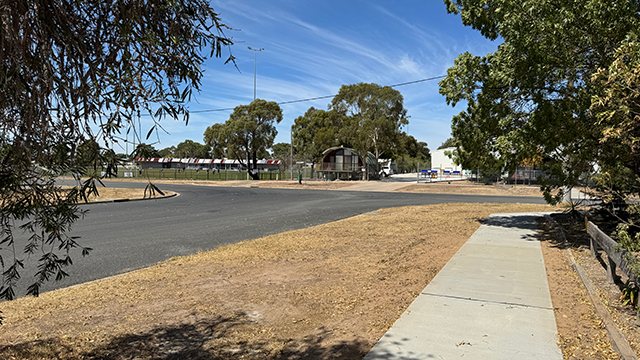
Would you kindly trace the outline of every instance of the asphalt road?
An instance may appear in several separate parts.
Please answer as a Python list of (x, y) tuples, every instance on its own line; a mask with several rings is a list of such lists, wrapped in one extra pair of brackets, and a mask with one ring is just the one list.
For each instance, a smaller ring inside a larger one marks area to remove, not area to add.
[[(160, 184), (162, 189), (178, 192), (179, 196), (166, 199), (88, 205), (82, 206), (90, 210), (86, 217), (74, 225), (71, 235), (80, 237), (79, 243), (94, 249), (89, 256), (83, 258), (79, 251), (72, 253), (73, 265), (67, 268), (70, 276), (60, 281), (49, 282), (42, 287), (43, 292), (106, 277), (149, 266), (170, 258), (212, 249), (224, 244), (233, 243), (295, 229), (299, 229), (342, 219), (383, 208), (403, 206), (461, 202), (526, 203), (545, 203), (542, 198), (452, 195), (343, 191), (218, 187)], [(28, 261), (22, 273), (23, 279), (17, 292), (17, 296), (23, 296), (27, 285), (35, 271), (34, 261)], [(143, 187), (145, 184), (125, 182), (108, 182), (109, 187)]]

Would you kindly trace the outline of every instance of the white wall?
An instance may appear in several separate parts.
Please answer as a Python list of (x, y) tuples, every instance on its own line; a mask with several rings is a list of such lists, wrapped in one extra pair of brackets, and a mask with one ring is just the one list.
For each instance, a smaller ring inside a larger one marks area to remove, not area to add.
[(441, 170), (462, 171), (460, 164), (455, 164), (453, 160), (446, 155), (445, 156), (445, 152), (452, 152), (457, 149), (454, 147), (449, 147), (451, 148), (446, 148), (433, 151), (431, 154), (431, 169), (436, 170)]

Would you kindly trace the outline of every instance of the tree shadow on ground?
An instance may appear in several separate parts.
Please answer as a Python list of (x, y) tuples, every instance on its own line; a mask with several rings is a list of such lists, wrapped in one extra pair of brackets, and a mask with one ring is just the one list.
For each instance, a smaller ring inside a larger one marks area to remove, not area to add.
[(522, 216), (518, 215), (512, 216), (493, 216), (485, 218), (480, 218), (476, 220), (481, 224), (488, 226), (502, 227), (506, 228), (517, 229), (536, 230), (535, 222), (523, 221)]
[(549, 243), (550, 247), (558, 249), (565, 249), (565, 245), (563, 241), (560, 241), (558, 236), (556, 235), (555, 230), (544, 218), (540, 217), (536, 219), (536, 221), (539, 230), (538, 235), (540, 242), (545, 242)]
[[(142, 333), (121, 335), (111, 339), (107, 342), (90, 348), (84, 345), (77, 347), (65, 339), (58, 338), (32, 341), (0, 347), (0, 358), (33, 359), (100, 359), (104, 360), (129, 359), (158, 359), (162, 360), (193, 359), (317, 359), (362, 359), (370, 349), (371, 344), (364, 341), (331, 341), (332, 332), (322, 328), (307, 336), (301, 336), (297, 339), (281, 339), (255, 335), (262, 328), (242, 312), (230, 317), (218, 316), (193, 322), (157, 327), (147, 332)], [(254, 331), (247, 331), (246, 326), (255, 326)]]
[(533, 234), (538, 228), (535, 220), (530, 222), (530, 219), (524, 219), (519, 215), (508, 215), (506, 216), (494, 216), (483, 218), (477, 218), (476, 221), (482, 225), (494, 227), (499, 227), (511, 230), (529, 230), (529, 232), (519, 237), (522, 239), (528, 241), (539, 241), (538, 237)]
[[(552, 216), (556, 220), (563, 229), (568, 242), (573, 249), (590, 249), (590, 240), (591, 238), (586, 229), (584, 218), (578, 219), (573, 218), (568, 214), (560, 214)], [(606, 216), (601, 213), (597, 213), (588, 219), (596, 224), (602, 231), (609, 235), (615, 231), (618, 222), (616, 218)], [(606, 260), (603, 256), (607, 253), (601, 249), (595, 253), (595, 259), (603, 269), (607, 268)], [(620, 276), (616, 275), (613, 282), (622, 288), (623, 283)]]
[(585, 224), (583, 219), (578, 219), (573, 217), (567, 213), (553, 214), (552, 217), (562, 228), (570, 246), (574, 248), (584, 247), (588, 248), (590, 244), (589, 240), (589, 236), (585, 228)]
[[(562, 228), (568, 243), (572, 249), (576, 249), (581, 248), (586, 249), (590, 249), (590, 236), (587, 232), (584, 224), (584, 220), (577, 220), (567, 213), (551, 215), (554, 219)], [(538, 223), (541, 230), (540, 235), (540, 240), (549, 242), (553, 248), (566, 249), (566, 245), (556, 233), (555, 229), (543, 219), (540, 219)], [(596, 252), (596, 262), (597, 260), (604, 270), (607, 266), (601, 252)], [(616, 284), (620, 285), (622, 283), (617, 275), (614, 279)]]

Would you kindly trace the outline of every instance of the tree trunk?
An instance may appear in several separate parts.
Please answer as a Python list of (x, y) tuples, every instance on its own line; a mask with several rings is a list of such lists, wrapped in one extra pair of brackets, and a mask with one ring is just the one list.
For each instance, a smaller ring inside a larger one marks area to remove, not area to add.
[(380, 179), (380, 175), (379, 160), (379, 151), (377, 145), (376, 146), (376, 179)]
[(257, 161), (256, 156), (257, 158), (257, 153), (258, 152), (254, 151), (252, 153), (252, 166), (251, 164), (252, 171), (250, 174), (253, 180), (259, 180), (259, 172), (254, 170), (258, 169), (257, 168)]

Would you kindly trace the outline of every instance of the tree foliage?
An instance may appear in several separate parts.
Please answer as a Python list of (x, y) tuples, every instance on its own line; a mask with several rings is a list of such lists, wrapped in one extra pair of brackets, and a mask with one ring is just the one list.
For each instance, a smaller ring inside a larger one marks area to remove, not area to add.
[(204, 159), (209, 158), (209, 150), (207, 146), (199, 143), (192, 140), (187, 139), (177, 145), (174, 151), (174, 156), (181, 158), (191, 158)]
[(593, 77), (594, 84), (599, 87), (599, 91), (593, 98), (591, 109), (596, 118), (597, 125), (601, 130), (600, 145), (607, 150), (602, 152), (601, 170), (598, 177), (599, 185), (607, 190), (607, 194), (612, 200), (624, 198), (627, 193), (640, 193), (640, 185), (638, 177), (640, 173), (640, 45), (635, 34), (623, 42), (617, 50), (615, 59), (608, 68), (601, 68)]
[(431, 159), (430, 150), (427, 143), (419, 141), (414, 137), (405, 133), (402, 133), (399, 145), (400, 150), (397, 159), (398, 168), (400, 172), (408, 172), (417, 171), (419, 166), (422, 169), (430, 167)]
[[(223, 144), (227, 154), (231, 155), (247, 168), (248, 173), (256, 180), (259, 176), (253, 172), (259, 155), (268, 155), (267, 149), (272, 147), (277, 132), (275, 124), (282, 122), (282, 111), (278, 104), (274, 102), (268, 102), (261, 99), (257, 99), (248, 105), (241, 105), (236, 107), (233, 112), (220, 130), (218, 141)], [(247, 158), (252, 159), (252, 162), (247, 162)]]
[(455, 147), (456, 147), (456, 140), (451, 137), (449, 137), (437, 148), (438, 150), (446, 148)]
[(157, 158), (161, 157), (159, 151), (152, 145), (143, 143), (139, 143), (136, 147), (132, 153), (132, 157), (135, 158)]
[(172, 145), (172, 146), (159, 150), (158, 153), (159, 157), (164, 158), (173, 158), (176, 148), (177, 147)]
[(611, 148), (603, 140), (604, 129), (591, 110), (592, 97), (599, 93), (600, 85), (594, 81), (593, 75), (611, 65), (616, 58), (616, 51), (628, 36), (639, 29), (640, 2), (621, 0), (550, 1), (540, 0), (445, 0), (449, 11), (460, 15), (464, 24), (472, 27), (491, 40), (501, 38), (503, 42), (494, 53), (479, 57), (466, 52), (459, 56), (440, 85), (440, 90), (449, 104), (466, 103), (466, 109), (452, 119), (453, 137), (459, 140), (459, 155), (465, 168), (473, 168), (492, 163), (512, 169), (525, 160), (540, 157), (544, 159), (543, 168), (550, 177), (543, 182), (548, 201), (556, 201), (549, 196), (551, 188), (577, 185), (583, 174), (593, 172), (596, 164), (602, 164)]
[[(15, 298), (15, 287), (26, 257), (37, 258), (39, 263), (33, 282), (27, 290), (27, 294), (38, 295), (40, 287), (47, 280), (66, 276), (64, 268), (71, 264), (71, 251), (81, 245), (68, 234), (73, 223), (83, 215), (77, 203), (97, 190), (95, 176), (81, 183), (80, 187), (63, 193), (54, 178), (63, 174), (86, 174), (86, 156), (96, 162), (105, 161), (110, 174), (117, 158), (108, 150), (121, 131), (132, 126), (142, 113), (148, 114), (150, 135), (164, 117), (188, 120), (186, 103), (201, 84), (203, 60), (209, 56), (221, 56), (222, 49), (233, 42), (222, 33), (226, 27), (206, 0), (189, 0), (170, 2), (155, 0), (108, 1), (34, 0), (30, 1), (3, 1), (0, 5), (0, 87), (0, 202), (0, 264), (3, 269), (0, 287), (0, 298)], [(89, 142), (92, 147), (79, 152), (79, 146)], [(26, 238), (17, 234), (26, 231)], [(90, 249), (82, 248), (83, 256)], [(102, 161), (95, 157), (102, 153)]]
[(270, 158), (275, 159), (283, 161), (287, 160), (290, 156), (290, 144), (286, 143), (275, 143), (271, 148)]
[(341, 121), (339, 114), (335, 111), (318, 110), (312, 107), (304, 115), (295, 119), (293, 127), (293, 140), (295, 155), (298, 159), (315, 163), (321, 160), (323, 151), (333, 146), (340, 145), (339, 134), (339, 128)]
[(342, 117), (339, 132), (339, 138), (343, 141), (351, 144), (363, 159), (368, 151), (372, 151), (378, 160), (383, 155), (390, 158), (396, 155), (402, 126), (408, 124), (407, 112), (403, 105), (403, 97), (400, 92), (390, 87), (374, 84), (361, 83), (349, 85), (343, 85), (338, 93), (332, 100), (329, 108)]
[(204, 133), (204, 143), (212, 157), (216, 159), (221, 159), (226, 156), (224, 144), (221, 140), (222, 130), (224, 125), (220, 123), (216, 123), (208, 127), (207, 127)]

